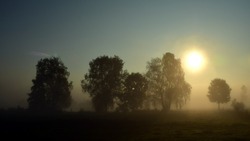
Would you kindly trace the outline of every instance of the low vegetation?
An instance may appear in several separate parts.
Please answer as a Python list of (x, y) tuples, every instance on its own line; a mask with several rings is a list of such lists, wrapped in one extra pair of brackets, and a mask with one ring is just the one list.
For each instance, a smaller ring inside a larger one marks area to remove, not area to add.
[(126, 113), (118, 113), (114, 112), (108, 113), (81, 112), (75, 113), (68, 113), (38, 114), (40, 113), (32, 114), (25, 112), (17, 113), (5, 111), (1, 111), (1, 125), (0, 131), (4, 137), (8, 135), (9, 139), (16, 137), (20, 139), (32, 139), (36, 138), (64, 140), (110, 140), (108, 141), (117, 140), (121, 141), (144, 140), (159, 140), (163, 141), (168, 140), (250, 140), (250, 114), (246, 112), (242, 113), (238, 113), (233, 111), (222, 111), (170, 111), (166, 113), (155, 111), (141, 111)]

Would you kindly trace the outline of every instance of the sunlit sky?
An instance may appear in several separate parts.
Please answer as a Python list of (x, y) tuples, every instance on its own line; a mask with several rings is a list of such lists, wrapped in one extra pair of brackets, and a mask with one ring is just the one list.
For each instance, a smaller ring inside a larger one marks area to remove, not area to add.
[[(1, 67), (0, 72), (0, 108), (4, 108), (20, 106), (27, 106), (27, 95), (32, 85), (31, 80), (34, 79), (36, 70), (35, 66), (39, 59), (50, 56), (59, 56), (67, 67), (71, 74), (69, 80), (73, 81), (73, 86), (72, 95), (75, 102), (82, 107), (87, 105), (88, 96), (81, 91), (80, 82), (84, 75), (89, 69), (88, 63), (97, 57), (103, 55), (118, 55), (125, 63), (124, 68), (130, 72), (138, 72), (145, 73), (146, 69), (146, 62), (156, 57), (161, 57), (164, 53), (169, 52), (173, 53), (177, 58), (181, 58), (186, 76), (186, 80), (192, 85), (193, 89), (190, 103), (190, 107), (194, 108), (198, 104), (202, 104), (203, 100), (209, 104), (207, 97), (207, 88), (211, 80), (218, 77), (226, 80), (232, 89), (232, 97), (236, 96), (240, 91), (242, 85), (250, 86), (250, 0), (173, 0), (169, 1), (165, 0), (151, 0), (101, 1), (90, 0), (92, 1), (46, 0), (37, 1), (25, 0), (0, 0), (0, 63)], [(206, 60), (206, 63), (200, 71), (191, 71), (185, 67), (184, 59), (186, 55), (190, 50), (198, 50)]]

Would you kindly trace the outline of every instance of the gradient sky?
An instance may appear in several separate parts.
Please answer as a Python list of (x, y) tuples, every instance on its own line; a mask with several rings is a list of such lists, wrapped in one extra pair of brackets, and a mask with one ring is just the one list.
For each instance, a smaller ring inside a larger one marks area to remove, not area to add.
[(118, 0), (108, 1), (109, 0), (101, 1), (90, 0), (86, 1), (50, 0), (33, 1), (29, 0), (0, 0), (0, 63), (1, 67), (0, 72), (0, 108), (14, 107), (19, 106), (27, 106), (27, 95), (32, 85), (31, 81), (35, 76), (36, 69), (35, 66), (39, 59), (50, 56), (59, 56), (67, 67), (71, 74), (69, 80), (73, 81), (74, 88), (72, 94), (76, 104), (83, 106), (87, 104), (88, 95), (81, 93), (80, 82), (84, 75), (89, 69), (88, 63), (97, 57), (103, 55), (118, 55), (125, 63), (124, 68), (131, 72), (139, 72), (144, 73), (146, 69), (146, 62), (156, 57), (161, 57), (164, 53), (169, 52), (174, 53), (177, 58), (183, 58), (185, 52), (194, 47), (199, 50), (202, 50), (206, 57), (207, 63), (206, 67), (200, 72), (194, 73), (185, 70), (187, 81), (192, 85), (193, 89), (190, 103), (191, 107), (195, 107), (194, 103), (201, 104), (205, 101), (209, 103), (207, 97), (207, 88), (211, 80), (217, 77), (225, 79), (232, 88), (232, 97), (236, 96), (240, 91), (242, 85), (250, 86), (250, 0), (173, 0), (169, 1), (157, 0), (140, 0), (122, 1)]

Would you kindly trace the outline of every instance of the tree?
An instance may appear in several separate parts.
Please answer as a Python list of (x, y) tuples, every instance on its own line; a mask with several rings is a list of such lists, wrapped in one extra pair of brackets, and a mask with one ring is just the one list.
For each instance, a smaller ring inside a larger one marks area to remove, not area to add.
[(92, 60), (89, 64), (90, 68), (88, 73), (86, 74), (85, 75), (84, 80), (81, 81), (82, 90), (89, 93), (94, 107), (97, 112), (106, 112), (109, 110), (107, 109), (112, 109), (114, 105), (114, 100), (121, 92), (121, 87), (123, 75), (123, 62), (118, 56), (110, 57), (106, 56), (102, 56)]
[(147, 62), (147, 71), (145, 75), (148, 81), (148, 89), (146, 93), (146, 99), (147, 99), (146, 103), (150, 108), (151, 106), (155, 109), (157, 109), (159, 104), (160, 105), (163, 107), (161, 101), (162, 101), (160, 96), (162, 92), (162, 85), (164, 85), (162, 81), (162, 70), (161, 59), (159, 58), (154, 58), (149, 62)]
[(190, 84), (186, 82), (183, 82), (176, 91), (175, 97), (176, 96), (175, 100), (176, 108), (178, 109), (182, 109), (183, 105), (187, 103), (186, 102), (190, 99), (190, 95), (191, 91), (192, 88)]
[(209, 87), (208, 88), (208, 95), (207, 95), (210, 101), (212, 102), (216, 102), (218, 105), (218, 109), (220, 109), (220, 104), (226, 103), (230, 101), (230, 95), (231, 89), (228, 84), (227, 84), (225, 80), (217, 78), (213, 80), (212, 80)]
[(247, 88), (244, 84), (241, 88), (241, 91), (240, 96), (241, 102), (246, 104), (247, 100)]
[(185, 82), (183, 68), (182, 70), (181, 64), (181, 60), (175, 58), (174, 54), (170, 53), (165, 53), (167, 54), (164, 54), (162, 59), (158, 58), (153, 59), (148, 63), (146, 76), (149, 82), (149, 89), (148, 94), (149, 96), (153, 95), (157, 98), (154, 99), (160, 99), (162, 107), (163, 110), (166, 111), (170, 110), (172, 102), (176, 102), (179, 108), (180, 107), (181, 108), (183, 104), (183, 99), (184, 101), (188, 100), (189, 96), (191, 92), (191, 86), (187, 83)]
[(119, 108), (124, 111), (136, 110), (142, 107), (143, 101), (145, 97), (145, 93), (147, 89), (147, 82), (146, 78), (139, 73), (132, 73), (126, 77), (124, 84), (124, 91), (122, 95), (120, 97), (121, 104)]
[(28, 99), (29, 109), (37, 111), (50, 111), (61, 110), (69, 107), (71, 103), (71, 97), (70, 92), (72, 88), (72, 82), (68, 82), (68, 78), (70, 74), (67, 70), (67, 66), (66, 68), (63, 63), (59, 58), (55, 57), (50, 57), (52, 58), (45, 58), (40, 60), (36, 66), (36, 78), (32, 80), (33, 84), (32, 88), (31, 86), (31, 91), (28, 95)]
[(231, 106), (233, 107), (235, 111), (240, 112), (244, 111), (245, 107), (244, 103), (242, 102), (238, 102), (235, 98), (232, 102)]

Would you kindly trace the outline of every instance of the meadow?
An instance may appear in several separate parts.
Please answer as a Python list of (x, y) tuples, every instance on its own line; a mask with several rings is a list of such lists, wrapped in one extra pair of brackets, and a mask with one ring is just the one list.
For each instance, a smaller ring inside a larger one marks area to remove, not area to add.
[(88, 140), (129, 141), (141, 141), (145, 140), (148, 141), (191, 140), (207, 141), (214, 140), (250, 140), (250, 113), (246, 112), (236, 113), (238, 112), (224, 110), (218, 111), (171, 111), (167, 113), (162, 113), (158, 111), (141, 111), (129, 113), (105, 113), (83, 112), (72, 112), (48, 114), (33, 114), (26, 112), (2, 112), (0, 117), (1, 121), (0, 127), (1, 137), (15, 138), (29, 140), (47, 139), (52, 140)]

